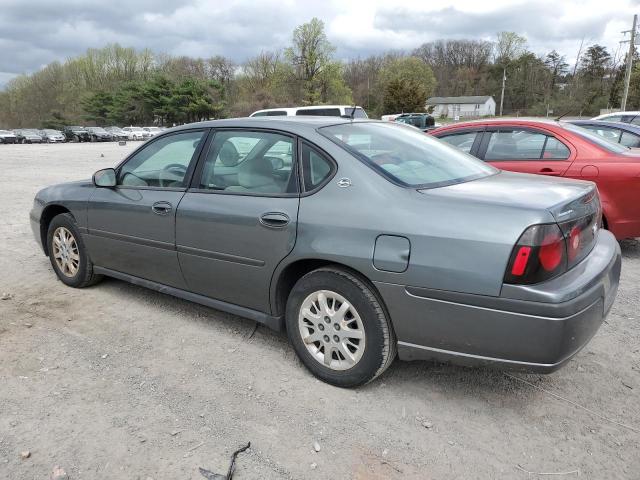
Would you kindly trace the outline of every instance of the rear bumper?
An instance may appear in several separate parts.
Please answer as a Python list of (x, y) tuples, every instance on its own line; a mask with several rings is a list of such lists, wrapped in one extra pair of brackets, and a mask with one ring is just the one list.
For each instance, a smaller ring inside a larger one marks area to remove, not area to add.
[(560, 367), (583, 348), (598, 330), (614, 301), (620, 277), (621, 259), (619, 244), (609, 232), (601, 231), (595, 249), (578, 265), (562, 276), (535, 286), (505, 286), (500, 297), (492, 297), (382, 283), (376, 283), (389, 311), (398, 340), (399, 357), (404, 360), (420, 360), (433, 359), (471, 366), (486, 365), (544, 373), (552, 372)]

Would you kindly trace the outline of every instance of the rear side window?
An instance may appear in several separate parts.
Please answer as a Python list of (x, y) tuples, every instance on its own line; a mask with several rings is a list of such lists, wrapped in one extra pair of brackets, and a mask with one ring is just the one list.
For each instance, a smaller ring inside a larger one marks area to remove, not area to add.
[(209, 148), (198, 188), (206, 190), (222, 190), (228, 193), (259, 195), (277, 195), (297, 192), (297, 184), (294, 169), (294, 140), (290, 137), (276, 133), (232, 130), (217, 132)]
[(570, 151), (566, 146), (555, 138), (542, 133), (525, 130), (512, 129), (514, 130), (502, 130), (491, 133), (484, 159), (489, 161), (512, 160), (566, 159), (569, 157)]
[(635, 148), (640, 147), (640, 136), (635, 134), (624, 131), (620, 138), (620, 144), (628, 147)]
[(301, 149), (302, 166), (305, 191), (309, 191), (313, 190), (322, 184), (333, 173), (334, 167), (332, 162), (316, 149), (303, 141)]
[(339, 108), (310, 109), (306, 109), (302, 108), (297, 110), (296, 115), (299, 116), (309, 115), (314, 116), (341, 116), (341, 112)]
[(635, 125), (640, 125), (640, 115), (638, 115), (633, 118), (630, 123), (634, 124)]
[(594, 132), (600, 136), (614, 143), (618, 143), (620, 139), (621, 130), (615, 128), (607, 127), (592, 125), (579, 125), (586, 129)]
[(252, 115), (252, 117), (276, 116), (286, 116), (288, 112), (281, 110), (277, 110), (275, 111), (270, 111), (258, 112)]
[(613, 116), (609, 116), (602, 118), (602, 120), (614, 122), (618, 122), (622, 121), (622, 116), (620, 115), (611, 115)]
[(471, 132), (458, 133), (454, 134), (445, 136), (439, 138), (449, 144), (461, 150), (466, 153), (470, 153), (471, 150), (478, 133), (478, 132), (473, 131)]

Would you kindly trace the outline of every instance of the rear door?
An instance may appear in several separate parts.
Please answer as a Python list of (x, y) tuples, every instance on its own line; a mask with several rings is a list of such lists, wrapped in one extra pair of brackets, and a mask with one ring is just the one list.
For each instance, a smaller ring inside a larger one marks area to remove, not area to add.
[(189, 290), (215, 299), (264, 312), (270, 312), (269, 289), (272, 274), (278, 264), (292, 249), (295, 243), (299, 201), (296, 142), (293, 136), (277, 131), (238, 129), (221, 129), (216, 131), (205, 151), (191, 185), (178, 207), (176, 222), (176, 243), (179, 262)]
[(548, 132), (533, 128), (516, 126), (512, 127), (488, 127), (485, 132), (476, 156), (501, 169), (518, 172), (554, 176), (562, 176), (567, 170), (575, 157), (575, 149), (567, 142)]

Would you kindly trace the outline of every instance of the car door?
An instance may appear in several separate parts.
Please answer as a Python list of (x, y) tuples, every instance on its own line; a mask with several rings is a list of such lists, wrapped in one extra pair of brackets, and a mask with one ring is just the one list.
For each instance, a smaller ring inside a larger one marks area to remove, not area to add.
[(88, 231), (87, 243), (93, 262), (97, 265), (178, 288), (186, 288), (180, 271), (175, 246), (175, 214), (194, 168), (197, 157), (202, 147), (207, 131), (203, 129), (176, 132), (158, 137), (137, 150), (117, 168), (117, 186), (113, 188), (96, 188), (90, 198), (88, 206)]
[(295, 137), (284, 133), (264, 130), (219, 129), (214, 134), (201, 159), (195, 176), (177, 211), (176, 222), (176, 242), (179, 262), (189, 290), (221, 301), (268, 313), (270, 309), (269, 290), (271, 278), (276, 266), (292, 249), (295, 242), (299, 201)]
[(450, 133), (446, 131), (442, 134), (436, 134), (436, 137), (461, 150), (472, 155), (476, 154), (478, 148), (481, 142), (483, 129), (476, 129), (467, 129), (455, 130)]
[(576, 155), (569, 146), (569, 144), (548, 132), (528, 127), (500, 127), (487, 128), (483, 136), (482, 142), (478, 150), (477, 156), (500, 169), (525, 173), (537, 174), (553, 176), (561, 176), (567, 171)]

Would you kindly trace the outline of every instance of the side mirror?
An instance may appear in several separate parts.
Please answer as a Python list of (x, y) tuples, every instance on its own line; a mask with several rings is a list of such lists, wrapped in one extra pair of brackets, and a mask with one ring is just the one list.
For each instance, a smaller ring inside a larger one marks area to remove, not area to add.
[(96, 187), (102, 187), (111, 188), (116, 186), (116, 171), (112, 168), (107, 168), (98, 171), (94, 173), (93, 178), (93, 182)]

